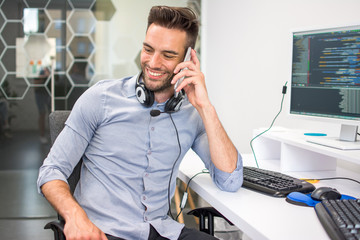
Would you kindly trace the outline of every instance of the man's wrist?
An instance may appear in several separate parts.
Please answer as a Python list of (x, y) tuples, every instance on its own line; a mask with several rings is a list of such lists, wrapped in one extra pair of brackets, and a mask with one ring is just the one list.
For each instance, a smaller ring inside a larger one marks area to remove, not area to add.
[(203, 119), (203, 121), (204, 121), (210, 117), (214, 116), (214, 113), (216, 116), (216, 111), (213, 105), (209, 102), (210, 103), (205, 104), (200, 107), (199, 107), (198, 111), (200, 115)]

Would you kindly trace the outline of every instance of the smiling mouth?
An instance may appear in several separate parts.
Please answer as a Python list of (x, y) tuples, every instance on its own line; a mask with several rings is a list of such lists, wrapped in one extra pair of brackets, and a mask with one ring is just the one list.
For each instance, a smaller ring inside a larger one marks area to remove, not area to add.
[(147, 72), (149, 76), (150, 77), (154, 79), (158, 79), (165, 75), (165, 73), (163, 72), (154, 71), (149, 69), (147, 69)]
[(150, 70), (148, 70), (148, 73), (152, 76), (157, 77), (163, 75), (163, 73), (159, 73), (153, 72)]

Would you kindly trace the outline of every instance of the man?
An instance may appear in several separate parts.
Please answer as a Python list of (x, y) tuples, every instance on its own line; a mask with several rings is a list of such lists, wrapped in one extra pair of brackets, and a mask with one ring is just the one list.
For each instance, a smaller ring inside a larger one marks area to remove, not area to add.
[[(58, 137), (40, 170), (38, 182), (39, 189), (66, 221), (64, 232), (68, 239), (215, 239), (211, 236), (183, 226), (169, 217), (169, 197), (174, 195), (175, 182), (181, 160), (190, 147), (201, 157), (218, 187), (227, 191), (236, 191), (242, 185), (242, 161), (240, 156), (224, 130), (213, 107), (208, 99), (204, 76), (200, 70), (200, 64), (195, 51), (191, 50), (191, 61), (182, 62), (187, 48), (195, 46), (198, 30), (198, 23), (195, 15), (189, 8), (175, 8), (159, 6), (150, 10), (146, 35), (141, 54), (142, 73), (136, 76), (119, 80), (104, 80), (90, 88), (79, 98), (73, 109), (64, 129)], [(75, 200), (70, 193), (66, 180), (82, 155), (83, 161), (80, 180), (74, 194)], [(179, 98), (174, 98), (174, 84), (184, 76), (186, 77), (176, 90), (179, 94)], [(185, 92), (187, 97), (177, 111)], [(174, 106), (169, 106), (169, 102), (175, 102)]]

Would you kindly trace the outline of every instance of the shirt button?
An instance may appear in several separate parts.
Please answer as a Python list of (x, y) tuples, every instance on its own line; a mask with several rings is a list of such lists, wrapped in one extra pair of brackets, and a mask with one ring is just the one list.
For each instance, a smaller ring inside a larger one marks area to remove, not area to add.
[(147, 221), (148, 221), (148, 219), (145, 215), (144, 220)]
[(142, 197), (144, 201), (146, 200), (146, 196), (144, 196)]
[(147, 155), (151, 155), (152, 151), (151, 153), (151, 150), (148, 150), (147, 153)]
[(154, 131), (156, 129), (153, 127), (151, 127), (151, 131)]
[(148, 177), (149, 175), (149, 173), (147, 173), (146, 172), (145, 177)]

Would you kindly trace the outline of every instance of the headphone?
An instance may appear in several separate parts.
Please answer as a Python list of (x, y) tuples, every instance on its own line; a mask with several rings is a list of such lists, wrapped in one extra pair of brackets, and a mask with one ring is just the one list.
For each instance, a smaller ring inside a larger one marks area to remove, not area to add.
[[(138, 100), (143, 106), (147, 107), (151, 107), (155, 101), (154, 92), (147, 89), (144, 83), (139, 81), (142, 75), (142, 71), (138, 76), (136, 80), (135, 90), (136, 96)], [(179, 93), (177, 97), (175, 97), (175, 94), (168, 100), (165, 106), (164, 111), (165, 112), (175, 112), (179, 111), (182, 104), (185, 98), (185, 91), (182, 89)]]

